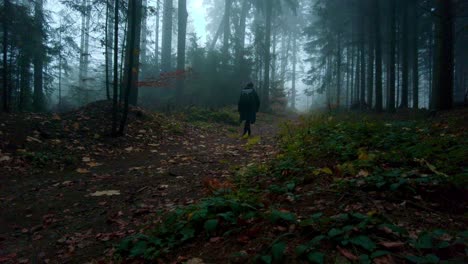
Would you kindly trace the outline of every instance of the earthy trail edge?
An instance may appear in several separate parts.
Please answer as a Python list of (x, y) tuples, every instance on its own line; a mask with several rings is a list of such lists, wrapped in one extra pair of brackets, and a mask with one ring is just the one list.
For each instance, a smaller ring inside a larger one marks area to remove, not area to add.
[(262, 163), (275, 156), (274, 144), (280, 118), (269, 116), (260, 116), (258, 123), (253, 127), (254, 139), (240, 139), (238, 127), (210, 123), (206, 129), (188, 125), (182, 136), (169, 136), (161, 138), (159, 144), (149, 144), (135, 148), (129, 147), (118, 158), (108, 159), (102, 157), (91, 160), (97, 166), (73, 172), (63, 172), (45, 169), (38, 172), (13, 173), (8, 177), (2, 177), (1, 184), (0, 252), (0, 259), (7, 262), (18, 263), (62, 263), (66, 262), (81, 263), (95, 259), (105, 258), (114, 243), (118, 243), (122, 237), (138, 232), (138, 228), (155, 216), (156, 212), (161, 209), (170, 209), (176, 206), (189, 204), (204, 196), (203, 181), (207, 179), (222, 179), (231, 175), (235, 170), (252, 163)]

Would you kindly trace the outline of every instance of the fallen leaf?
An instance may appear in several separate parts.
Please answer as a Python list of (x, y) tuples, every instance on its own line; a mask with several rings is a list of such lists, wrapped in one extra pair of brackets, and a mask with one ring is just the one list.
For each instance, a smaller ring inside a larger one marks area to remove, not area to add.
[(90, 162), (91, 161), (90, 157), (83, 157), (82, 160), (84, 162)]
[(37, 225), (32, 227), (31, 226), (31, 230), (32, 234), (34, 232), (36, 232), (42, 229), (44, 227), (41, 225)]
[(105, 196), (120, 195), (120, 191), (118, 190), (105, 190), (103, 191), (97, 191), (93, 193), (89, 194), (92, 196)]
[(26, 140), (29, 142), (33, 142), (33, 141), (38, 143), (42, 143), (42, 141), (34, 137), (28, 136), (27, 136)]
[(158, 190), (164, 190), (168, 188), (170, 186), (168, 185), (160, 185), (158, 188)]
[(77, 244), (77, 247), (81, 249), (85, 247), (87, 245), (85, 243), (81, 242)]
[(338, 251), (345, 257), (349, 259), (350, 260), (357, 261), (359, 258), (355, 255), (346, 249), (340, 248), (342, 247), (337, 246)]
[(399, 248), (404, 246), (406, 244), (402, 242), (380, 242), (377, 244), (379, 244), (387, 248)]
[(103, 165), (101, 164), (103, 163), (92, 162), (88, 162), (86, 165), (90, 167), (95, 167)]
[(242, 244), (246, 244), (251, 240), (248, 236), (244, 235), (241, 236), (240, 235), (237, 239), (237, 243), (238, 242)]
[(369, 176), (369, 172), (365, 170), (360, 170), (357, 176), (364, 177), (365, 177)]
[(82, 168), (78, 168), (76, 171), (76, 172), (84, 174), (85, 173), (89, 173), (90, 171), (86, 169)]
[(0, 256), (0, 262), (3, 263), (3, 262), (7, 262), (14, 259), (15, 257), (16, 259), (17, 254), (15, 253), (11, 253), (11, 254)]
[(7, 161), (9, 161), (11, 158), (10, 157), (5, 155), (6, 156), (1, 156), (0, 158), (0, 162)]
[(73, 253), (75, 251), (75, 247), (73, 245), (69, 245), (68, 248), (69, 253)]
[(199, 258), (193, 258), (189, 260), (185, 263), (188, 264), (204, 264), (203, 260)]
[(421, 165), (426, 165), (428, 169), (437, 175), (441, 176), (448, 177), (448, 175), (437, 170), (435, 166), (429, 163), (427, 160), (423, 159), (415, 159), (415, 161), (417, 161), (421, 163)]
[(57, 139), (53, 139), (50, 141), (54, 144), (61, 144), (61, 140)]
[(392, 256), (391, 255), (387, 255), (385, 256), (380, 257), (373, 259), (373, 260), (375, 264), (394, 264), (395, 262)]

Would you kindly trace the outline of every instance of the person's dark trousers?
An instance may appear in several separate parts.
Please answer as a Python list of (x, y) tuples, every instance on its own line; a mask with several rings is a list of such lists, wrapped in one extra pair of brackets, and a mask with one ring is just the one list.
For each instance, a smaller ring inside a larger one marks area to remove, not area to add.
[(249, 137), (251, 134), (251, 128), (250, 124), (251, 126), (250, 120), (246, 120), (245, 123), (243, 136), (244, 135), (245, 135), (247, 132)]

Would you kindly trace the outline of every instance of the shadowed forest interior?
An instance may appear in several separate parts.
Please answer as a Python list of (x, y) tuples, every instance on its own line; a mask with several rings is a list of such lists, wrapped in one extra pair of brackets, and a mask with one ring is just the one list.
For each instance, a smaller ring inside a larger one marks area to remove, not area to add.
[(423, 263), (468, 263), (467, 201), (468, 153), (468, 0), (12, 0), (3, 0), (0, 11), (1, 19), (0, 208), (0, 263)]

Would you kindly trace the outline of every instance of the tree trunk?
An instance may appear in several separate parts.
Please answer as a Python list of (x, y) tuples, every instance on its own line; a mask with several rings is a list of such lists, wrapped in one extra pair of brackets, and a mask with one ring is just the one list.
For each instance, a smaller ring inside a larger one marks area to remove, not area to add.
[(332, 85), (331, 87), (332, 79), (332, 74), (333, 76), (332, 69), (333, 68), (332, 61), (332, 56), (330, 55), (326, 57), (326, 81), (324, 87), (324, 88), (326, 91), (326, 102), (329, 107), (331, 104), (331, 91)]
[(129, 2), (128, 15), (128, 35), (127, 50), (126, 67), (124, 80), (126, 86), (124, 100), (124, 108), (119, 130), (119, 135), (123, 135), (126, 125), (128, 114), (129, 103), (136, 105), (138, 93), (137, 86), (139, 67), (139, 49), (140, 39), (139, 41), (141, 26), (141, 14), (142, 4), (141, 0), (133, 0)]
[(34, 36), (35, 48), (33, 60), (34, 72), (34, 86), (33, 101), (34, 111), (39, 112), (44, 111), (44, 105), (43, 82), (43, 70), (45, 53), (45, 49), (43, 41), (45, 37), (44, 34), (43, 23), (44, 19), (43, 14), (43, 0), (38, 0), (35, 4), (35, 17), (34, 15), (35, 23), (35, 32)]
[[(369, 17), (368, 23), (369, 27), (368, 38), (368, 45), (369, 43), (368, 52), (368, 56), (367, 83), (367, 104), (369, 109), (373, 108), (374, 86), (374, 71), (375, 49), (375, 35), (374, 37), (375, 32), (374, 28), (376, 27), (372, 20), (373, 18), (375, 21), (375, 13), (371, 13), (373, 14)], [(371, 0), (372, 2), (376, 2), (378, 0)], [(371, 7), (371, 5), (369, 5), (369, 10)]]
[(292, 33), (293, 43), (293, 47), (292, 62), (292, 83), (291, 102), (291, 107), (294, 111), (296, 107), (296, 75), (297, 55), (297, 41), (296, 34), (294, 33)]
[(361, 22), (361, 28), (360, 49), (360, 93), (359, 100), (360, 108), (361, 110), (365, 108), (366, 106), (365, 98), (366, 84), (366, 72), (365, 51), (365, 18), (363, 14), (362, 13)]
[(360, 60), (360, 50), (358, 46), (359, 45), (356, 45), (355, 50), (356, 59), (355, 76), (355, 81), (353, 94), (352, 105), (355, 105), (359, 107), (359, 96), (360, 76), (360, 64), (362, 63)]
[(419, 34), (419, 29), (418, 6), (418, 0), (412, 0), (411, 5), (412, 15), (411, 13), (412, 21), (412, 42), (413, 54), (412, 61), (413, 77), (412, 75), (413, 81), (413, 108), (418, 110), (419, 106), (419, 50), (418, 46)]
[(277, 30), (273, 30), (272, 33), (273, 34), (272, 39), (272, 49), (271, 56), (272, 54), (271, 67), (271, 74), (270, 81), (273, 90), (278, 88), (276, 85), (276, 71), (277, 51)]
[[(90, 7), (87, 0), (82, 0), (82, 9), (83, 9), (81, 25), (81, 34), (80, 53), (79, 76), (78, 86), (82, 91), (87, 89), (85, 82), (87, 79), (87, 75), (89, 59), (89, 38), (90, 16)], [(84, 103), (88, 103), (88, 93), (86, 90)]]
[[(124, 100), (128, 103), (132, 105), (137, 105), (138, 99), (138, 85), (137, 85), (139, 74), (139, 61), (140, 47), (141, 25), (142, 18), (141, 14), (142, 6), (142, 0), (131, 0), (130, 3), (129, 11), (127, 39), (125, 63), (126, 63), (124, 72), (125, 96)], [(127, 81), (131, 78), (131, 82)]]
[(454, 65), (454, 25), (455, 21), (453, 7), (453, 0), (445, 0), (443, 1), (439, 1), (440, 23), (439, 30), (440, 30), (438, 38), (439, 43), (438, 62), (439, 79), (438, 86), (438, 99), (437, 110), (450, 110), (453, 105)]
[(408, 5), (407, 1), (402, 1), (403, 15), (402, 13), (403, 18), (401, 31), (402, 37), (401, 36), (402, 41), (401, 45), (402, 55), (401, 60), (402, 58), (402, 84), (401, 97), (401, 101), (400, 108), (408, 108), (408, 103), (409, 69), (409, 36), (408, 38), (409, 32), (408, 18), (409, 19)]
[(427, 70), (429, 73), (429, 80), (428, 97), (425, 98), (428, 98), (429, 109), (434, 109), (433, 104), (432, 93), (434, 89), (433, 84), (434, 78), (433, 80), (434, 72), (434, 68), (433, 66), (435, 61), (434, 50), (434, 45), (435, 47), (434, 40), (434, 31), (435, 31), (434, 27), (434, 23), (432, 23), (431, 26), (431, 30), (427, 47), (429, 54), (429, 63), (427, 63)]
[(162, 43), (161, 66), (162, 72), (169, 72), (171, 69), (171, 56), (172, 48), (171, 50), (172, 36), (172, 18), (173, 4), (173, 0), (164, 0), (164, 9), (163, 22)]
[(82, 6), (83, 12), (81, 16), (81, 25), (80, 46), (80, 55), (79, 66), (78, 83), (78, 87), (81, 88), (83, 87), (83, 82), (84, 76), (83, 78), (84, 66), (84, 61), (85, 51), (84, 53), (85, 45), (86, 24), (86, 18), (87, 2), (86, 0), (82, 0)]
[(340, 106), (341, 100), (341, 65), (342, 61), (341, 38), (341, 34), (338, 34), (337, 39), (337, 92), (336, 105), (339, 109)]
[[(188, 16), (186, 4), (186, 0), (179, 0), (178, 5), (178, 40), (177, 63), (177, 71), (185, 71), (185, 60), (186, 38), (187, 18)], [(183, 78), (179, 77), (177, 80), (177, 90), (176, 99), (179, 105), (182, 105), (182, 99), (184, 87), (185, 82)]]
[(399, 106), (400, 106), (401, 99), (400, 95), (401, 95), (402, 72), (401, 71), (402, 67), (401, 62), (402, 58), (402, 54), (401, 45), (400, 46), (397, 50), (396, 59), (397, 57), (396, 70), (396, 107)]
[[(84, 47), (84, 51), (83, 72), (83, 81), (86, 82), (88, 78), (88, 71), (90, 54), (89, 49), (89, 35), (90, 27), (91, 7), (89, 4), (88, 0), (86, 0), (86, 19), (85, 30)], [(86, 89), (89, 89), (88, 84), (87, 86), (85, 82)], [(88, 103), (88, 97), (86, 97), (86, 103)]]
[(104, 43), (105, 47), (105, 79), (106, 99), (110, 101), (110, 93), (109, 72), (109, 46), (110, 48), (109, 41), (109, 32), (110, 8), (108, 0), (106, 2), (106, 11), (105, 32), (105, 39)]
[[(349, 95), (348, 102), (348, 107), (349, 107), (353, 104), (354, 94), (355, 76), (354, 72), (355, 64), (355, 49), (354, 44), (351, 44), (350, 49), (351, 47), (351, 66), (349, 70), (351, 72), (349, 72), (351, 79)], [(354, 36), (352, 32), (352, 43), (354, 43)]]
[(382, 70), (382, 50), (380, 22), (380, 5), (379, 0), (374, 0), (374, 20), (375, 54), (375, 66), (376, 70), (375, 75), (375, 107), (376, 111), (381, 112), (383, 109), (383, 105)]
[[(402, 89), (402, 79), (403, 79), (401, 58), (401, 54), (397, 53), (397, 57), (400, 59), (397, 62), (397, 72), (396, 97), (396, 106), (400, 106), (401, 108), (401, 103), (402, 95), (401, 97)], [(400, 50), (399, 52), (401, 52)]]
[(119, 103), (123, 103), (125, 94), (124, 88), (125, 90), (124, 79), (124, 67), (126, 64), (124, 60), (124, 57), (126, 53), (126, 43), (128, 42), (127, 38), (128, 32), (128, 17), (125, 23), (123, 35), (123, 42), (122, 40), (121, 45), (120, 62), (121, 60), (120, 67), (120, 76), (119, 99)]
[(140, 40), (141, 50), (140, 56), (141, 64), (141, 70), (142, 70), (141, 74), (143, 78), (145, 77), (147, 70), (147, 36), (148, 32), (147, 23), (148, 0), (142, 0), (142, 14), (141, 33), (140, 37), (141, 41)]
[(349, 103), (349, 95), (351, 83), (350, 66), (350, 60), (351, 62), (350, 55), (350, 47), (349, 45), (346, 49), (346, 87), (345, 102), (345, 106), (347, 107)]
[(244, 1), (242, 5), (241, 15), (240, 20), (239, 33), (238, 37), (239, 41), (239, 47), (241, 54), (240, 56), (243, 56), (243, 50), (245, 47), (245, 43), (246, 25), (247, 15), (248, 15), (251, 5), (249, 1)]
[(160, 25), (161, 12), (160, 7), (160, 1), (157, 1), (157, 9), (156, 18), (155, 41), (155, 64), (156, 68), (155, 71), (156, 75), (159, 75), (159, 43)]
[(213, 39), (211, 44), (210, 45), (209, 51), (213, 51), (216, 45), (217, 41), (219, 38), (219, 37), (223, 31), (224, 26), (225, 22), (225, 15), (223, 15), (223, 17)]
[(281, 82), (282, 80), (283, 85), (285, 85), (286, 81), (286, 70), (288, 63), (288, 57), (291, 44), (291, 33), (287, 33), (285, 29), (285, 33), (284, 31), (283, 34), (281, 42), (281, 54), (280, 77)]
[(262, 99), (263, 99), (262, 79), (263, 60), (262, 59), (264, 55), (264, 53), (259, 44), (264, 40), (264, 35), (261, 35), (260, 24), (260, 12), (256, 12), (254, 18), (253, 26), (254, 28), (254, 50), (255, 57), (254, 61), (255, 69), (255, 85), (257, 88), (258, 92)]
[(264, 110), (268, 110), (270, 106), (269, 104), (270, 84), (270, 70), (271, 56), (270, 52), (271, 42), (271, 37), (272, 17), (273, 5), (272, 1), (266, 0), (264, 2), (266, 11), (266, 28), (265, 35), (264, 66), (264, 74), (263, 79), (264, 77), (263, 90), (263, 100), (262, 105)]
[(30, 94), (30, 84), (31, 78), (30, 67), (31, 59), (28, 54), (24, 51), (20, 51), (19, 57), (20, 77), (20, 85), (19, 106), (19, 110), (22, 111), (26, 110), (26, 108), (29, 104)]
[(226, 67), (228, 63), (229, 57), (229, 48), (230, 28), (230, 19), (232, 4), (232, 0), (225, 0), (225, 8), (224, 21), (223, 28), (224, 26), (223, 35), (223, 46), (222, 51), (223, 61), (223, 65)]
[(4, 0), (4, 5), (3, 26), (3, 111), (5, 112), (9, 112), (8, 99), (9, 92), (8, 91), (8, 63), (7, 59), (8, 47), (8, 33), (9, 31), (8, 26), (9, 22), (7, 16), (8, 13), (9, 15), (9, 0)]
[(58, 85), (58, 109), (61, 110), (62, 108), (62, 58), (63, 60), (62, 53), (62, 48), (63, 50), (62, 41), (62, 21), (60, 18), (59, 39), (59, 67), (58, 72), (59, 70)]
[(115, 1), (114, 16), (114, 57), (113, 72), (114, 70), (113, 79), (113, 96), (112, 119), (112, 135), (115, 136), (117, 135), (118, 109), (118, 54), (119, 56), (118, 49), (118, 32), (119, 10), (119, 1), (117, 0)]
[(440, 94), (439, 89), (440, 75), (439, 68), (440, 66), (438, 62), (439, 60), (440, 47), (441, 41), (439, 41), (439, 36), (441, 23), (438, 21), (434, 21), (433, 30), (434, 37), (433, 50), (432, 73), (432, 90), (431, 94), (430, 109), (435, 110), (439, 109), (439, 100)]
[(243, 1), (242, 6), (239, 27), (239, 31), (236, 37), (237, 43), (236, 53), (237, 70), (240, 78), (239, 79), (240, 82), (244, 82), (247, 77), (244, 73), (244, 55), (245, 49), (246, 21), (247, 17), (250, 7), (251, 6), (249, 1)]
[(396, 71), (395, 67), (396, 63), (396, 10), (396, 1), (389, 1), (390, 3), (390, 43), (389, 58), (390, 56), (389, 65), (389, 86), (388, 97), (389, 97), (387, 109), (391, 112), (395, 112), (395, 85)]
[(58, 105), (58, 109), (61, 110), (62, 106), (62, 54), (60, 49), (59, 54), (59, 74), (58, 81), (59, 93), (58, 98), (59, 96)]

